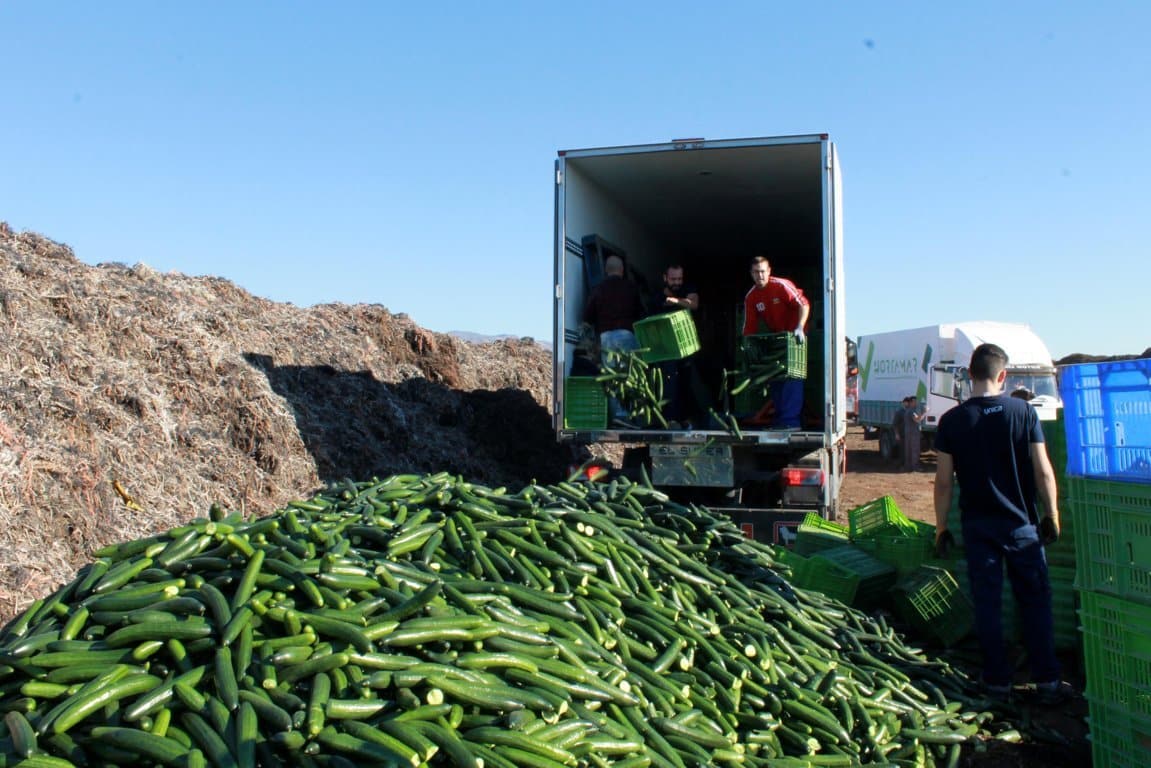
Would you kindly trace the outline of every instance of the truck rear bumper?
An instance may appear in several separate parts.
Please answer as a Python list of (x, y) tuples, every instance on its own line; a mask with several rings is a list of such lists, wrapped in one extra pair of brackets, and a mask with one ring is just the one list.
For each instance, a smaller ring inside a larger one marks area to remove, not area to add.
[(608, 429), (585, 431), (561, 430), (557, 438), (562, 442), (645, 444), (691, 444), (719, 443), (775, 445), (792, 449), (804, 448), (813, 449), (824, 444), (826, 434), (816, 431), (761, 430), (742, 432), (739, 436), (725, 430), (679, 430)]

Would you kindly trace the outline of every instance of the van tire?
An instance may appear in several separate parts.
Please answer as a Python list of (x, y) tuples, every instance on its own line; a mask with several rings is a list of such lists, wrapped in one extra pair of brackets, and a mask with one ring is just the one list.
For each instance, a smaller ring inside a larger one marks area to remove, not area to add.
[(895, 459), (898, 447), (893, 430), (880, 428), (879, 433), (879, 449), (880, 455), (885, 459), (890, 460)]

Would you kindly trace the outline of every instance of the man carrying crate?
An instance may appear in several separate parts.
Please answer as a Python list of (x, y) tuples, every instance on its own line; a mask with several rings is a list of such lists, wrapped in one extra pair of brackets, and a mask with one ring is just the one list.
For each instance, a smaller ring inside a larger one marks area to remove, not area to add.
[[(751, 273), (754, 285), (745, 296), (743, 336), (756, 335), (761, 320), (770, 332), (794, 332), (796, 342), (804, 343), (806, 337), (804, 329), (810, 313), (810, 304), (801, 290), (789, 280), (772, 275), (770, 261), (760, 254), (751, 261)], [(781, 378), (770, 382), (770, 392), (776, 415), (772, 429), (797, 429), (801, 427), (800, 416), (803, 404), (803, 379)]]
[[(664, 412), (673, 428), (697, 423), (707, 415), (711, 405), (700, 371), (700, 357), (698, 353), (693, 353), (683, 358), (659, 363), (664, 380), (664, 395), (668, 402)], [(680, 310), (687, 310), (694, 313), (700, 307), (700, 299), (697, 288), (685, 280), (684, 266), (675, 263), (666, 269), (663, 275), (663, 289), (652, 297), (650, 311), (653, 316)]]

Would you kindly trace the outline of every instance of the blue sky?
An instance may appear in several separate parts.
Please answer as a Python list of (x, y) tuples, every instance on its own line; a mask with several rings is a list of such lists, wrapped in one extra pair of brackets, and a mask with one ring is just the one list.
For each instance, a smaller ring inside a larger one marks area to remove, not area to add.
[(259, 296), (304, 306), (322, 302), (379, 303), (431, 329), (551, 338), (553, 160), (558, 149), (665, 141), (678, 136), (726, 138), (827, 132), (837, 144), (842, 162), (849, 335), (970, 319), (1027, 322), (1046, 339), (1053, 355), (1138, 353), (1151, 346), (1147, 239), (1151, 78), (1151, 2), (794, 3), (458, 2), (416, 4), (380, 2), (42, 2), (1, 0), (0, 220), (69, 244), (84, 262), (143, 262), (159, 270), (225, 277)]

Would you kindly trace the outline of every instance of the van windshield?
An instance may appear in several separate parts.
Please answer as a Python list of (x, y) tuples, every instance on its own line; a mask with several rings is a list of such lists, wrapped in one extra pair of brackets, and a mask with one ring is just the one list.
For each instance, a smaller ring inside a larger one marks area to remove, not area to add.
[(1036, 396), (1046, 396), (1058, 398), (1059, 394), (1055, 376), (1051, 372), (1015, 371), (1009, 370), (1004, 390), (1008, 394), (1024, 387)]

